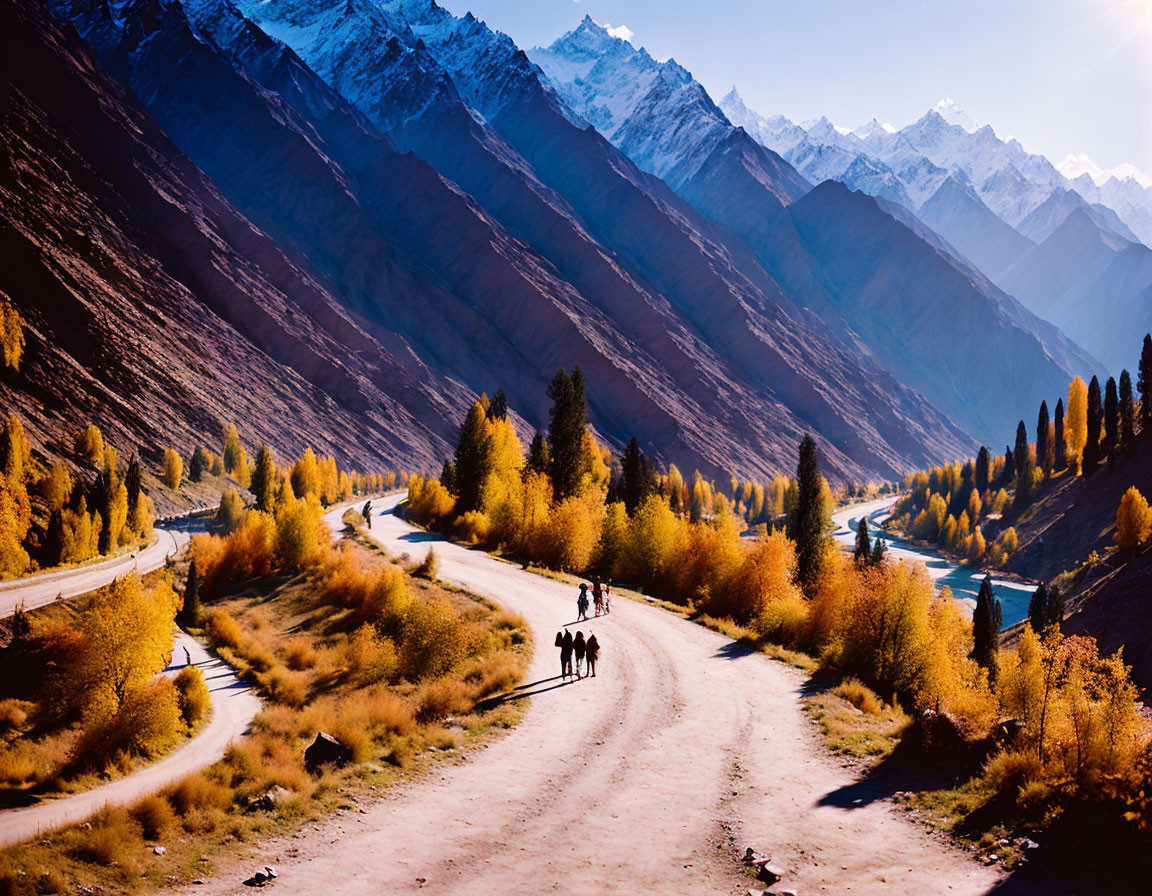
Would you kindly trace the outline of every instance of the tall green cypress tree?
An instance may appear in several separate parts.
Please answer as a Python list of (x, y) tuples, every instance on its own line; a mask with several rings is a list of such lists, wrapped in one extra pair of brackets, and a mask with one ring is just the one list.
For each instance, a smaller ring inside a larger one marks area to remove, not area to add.
[(1061, 629), (1064, 616), (1064, 598), (1054, 585), (1049, 592), (1046, 607), (1044, 627), (1055, 625)]
[(442, 486), (451, 494), (456, 494), (456, 471), (454, 461), (450, 458), (446, 458), (443, 463), (439, 479)]
[(538, 473), (548, 473), (550, 465), (550, 449), (543, 432), (537, 431), (534, 436), (530, 446), (527, 466), (530, 471)]
[(975, 481), (978, 491), (982, 494), (988, 489), (990, 480), (990, 459), (988, 447), (981, 445), (976, 459), (975, 472)]
[(981, 584), (973, 617), (973, 631), (974, 641), (973, 658), (988, 671), (991, 678), (995, 680), (998, 670), (998, 658), (1000, 635), (1002, 624), (1002, 613), (999, 601), (994, 595), (990, 576), (986, 576)]
[(178, 623), (185, 628), (197, 625), (200, 617), (201, 605), (199, 594), (200, 590), (200, 582), (195, 557), (190, 561), (183, 597), (182, 605), (177, 618)]
[(1016, 481), (1016, 488), (1014, 498), (1015, 505), (1019, 507), (1024, 505), (1030, 497), (1033, 489), (1034, 469), (1034, 464), (1028, 441), (1028, 434), (1024, 421), (1019, 421), (1017, 430), (1015, 448), (1013, 454), (1015, 463)]
[(637, 441), (633, 436), (625, 450), (622, 461), (622, 482), (621, 495), (629, 514), (634, 513), (651, 491), (652, 477), (648, 462), (638, 446)]
[(1046, 401), (1042, 401), (1037, 419), (1036, 455), (1037, 462), (1046, 478), (1051, 473), (1051, 464), (1049, 438), (1050, 421)]
[(1152, 335), (1146, 334), (1144, 338), (1141, 354), (1138, 364), (1137, 377), (1137, 386), (1141, 399), (1141, 405), (1139, 417), (1142, 431), (1152, 424)]
[(1038, 634), (1042, 633), (1046, 623), (1047, 615), (1048, 594), (1045, 585), (1041, 584), (1036, 590), (1030, 600), (1028, 614), (1028, 619), (1033, 631)]
[(1130, 450), (1135, 432), (1135, 406), (1133, 395), (1131, 378), (1128, 370), (1124, 369), (1121, 374), (1119, 385), (1120, 421), (1119, 442), (1119, 449), (1122, 454)]
[(797, 501), (792, 520), (790, 536), (795, 543), (797, 556), (797, 579), (803, 587), (809, 588), (814, 584), (822, 562), (825, 548), (822, 491), (823, 484), (819, 466), (817, 446), (809, 435), (805, 435), (800, 444), (796, 479), (797, 487)]
[(1104, 412), (1104, 427), (1105, 431), (1104, 448), (1110, 464), (1114, 462), (1114, 458), (1119, 443), (1120, 415), (1117, 385), (1114, 378), (1109, 377), (1105, 389)]
[(854, 559), (857, 564), (862, 566), (867, 565), (871, 562), (872, 547), (866, 517), (861, 517), (858, 527), (854, 555)]
[(1054, 447), (1053, 452), (1054, 468), (1057, 472), (1064, 470), (1067, 464), (1066, 455), (1067, 451), (1064, 430), (1064, 407), (1062, 397), (1057, 404), (1054, 419)]
[(586, 426), (587, 408), (584, 381), (581, 370), (578, 366), (570, 377), (563, 368), (557, 372), (548, 388), (548, 396), (553, 402), (550, 421), (549, 440), (551, 455), (551, 471), (554, 495), (558, 501), (575, 494), (579, 486), (582, 470), (582, 444)]
[(1087, 439), (1083, 454), (1083, 475), (1089, 475), (1094, 471), (1100, 460), (1100, 438), (1103, 421), (1103, 408), (1100, 385), (1097, 377), (1093, 376), (1088, 392), (1087, 415)]
[(189, 480), (193, 482), (201, 482), (206, 464), (203, 450), (200, 446), (196, 446), (193, 451), (190, 459), (189, 468)]
[(487, 409), (487, 417), (491, 420), (502, 420), (507, 418), (508, 414), (508, 408), (507, 399), (503, 389), (499, 389), (493, 397)]
[(482, 490), (491, 466), (491, 440), (487, 430), (485, 406), (478, 400), (469, 410), (461, 429), (455, 455), (456, 492), (458, 497), (457, 510), (462, 513), (480, 509)]
[(1006, 485), (1012, 482), (1016, 476), (1015, 460), (1014, 453), (1011, 447), (1006, 446), (1003, 470), (1001, 476), (1001, 482)]
[(250, 488), (255, 498), (255, 505), (257, 510), (269, 513), (275, 509), (275, 500), (278, 489), (278, 477), (275, 464), (275, 460), (271, 450), (266, 444), (262, 444), (258, 452)]

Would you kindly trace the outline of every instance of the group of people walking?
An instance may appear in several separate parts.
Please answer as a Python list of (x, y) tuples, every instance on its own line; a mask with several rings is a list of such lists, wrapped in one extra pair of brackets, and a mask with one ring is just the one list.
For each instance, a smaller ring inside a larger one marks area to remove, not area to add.
[[(596, 577), (591, 588), (592, 600), (595, 616), (610, 613), (610, 585), (605, 585)], [(577, 604), (577, 621), (586, 620), (589, 606), (589, 587), (587, 583), (581, 583)]]
[[(567, 630), (556, 635), (556, 645), (560, 650), (562, 672), (561, 677), (565, 679), (572, 677), (579, 679), (585, 674), (591, 677), (596, 677), (596, 664), (599, 656), (600, 646), (595, 634), (590, 635), (586, 640), (582, 631), (577, 631), (575, 637)], [(576, 662), (573, 671), (573, 658)], [(582, 668), (586, 661), (586, 670)]]

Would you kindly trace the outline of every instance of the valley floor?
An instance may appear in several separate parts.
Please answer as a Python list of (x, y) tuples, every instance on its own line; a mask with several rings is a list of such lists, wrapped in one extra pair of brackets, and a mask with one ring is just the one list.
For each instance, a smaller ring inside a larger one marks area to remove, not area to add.
[[(281, 874), (273, 886), (280, 893), (320, 894), (337, 882), (343, 894), (421, 893), (635, 893), (657, 887), (666, 892), (735, 893), (754, 885), (738, 861), (748, 845), (772, 856), (786, 871), (781, 885), (804, 893), (983, 894), (997, 886), (1002, 875), (937, 840), (885, 799), (877, 799), (858, 788), (854, 774), (831, 757), (801, 707), (805, 679), (800, 673), (660, 609), (618, 598), (610, 616), (576, 624), (574, 589), (418, 530), (389, 513), (373, 518), (373, 537), (390, 552), (420, 559), (433, 545), (443, 562), (439, 576), (527, 617), (538, 648), (519, 698), (532, 697), (532, 708), (515, 730), (466, 762), (450, 765), (363, 806), (363, 811), (331, 818), (302, 833), (267, 844), (264, 854)], [(598, 678), (562, 684), (553, 635), (565, 625), (597, 634), (603, 649)], [(226, 865), (214, 879), (192, 889), (199, 894), (231, 894), (251, 868)], [(400, 502), (398, 496), (380, 504), (381, 512)]]

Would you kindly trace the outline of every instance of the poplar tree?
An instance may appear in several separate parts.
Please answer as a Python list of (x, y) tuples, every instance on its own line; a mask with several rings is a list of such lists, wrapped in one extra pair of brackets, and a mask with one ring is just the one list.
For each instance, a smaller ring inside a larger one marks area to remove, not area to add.
[(1048, 594), (1045, 585), (1041, 584), (1034, 593), (1029, 604), (1028, 619), (1033, 631), (1039, 634), (1043, 632), (1047, 619)]
[(855, 563), (862, 566), (867, 565), (871, 562), (872, 547), (866, 517), (861, 517), (857, 532), (856, 543), (854, 554)]
[(1059, 471), (1065, 470), (1067, 449), (1065, 438), (1064, 423), (1064, 406), (1062, 397), (1058, 402), (1055, 410), (1054, 423), (1054, 437), (1053, 456), (1054, 470)]
[(178, 623), (185, 628), (197, 625), (200, 615), (200, 582), (195, 557), (190, 562), (180, 611), (177, 617)]
[(1002, 612), (1000, 602), (994, 595), (990, 576), (985, 576), (979, 591), (973, 618), (973, 627), (974, 647), (972, 656), (984, 669), (988, 670), (990, 678), (995, 680), (998, 669), (999, 640), (1002, 627)]
[(871, 559), (871, 565), (877, 567), (883, 564), (885, 557), (886, 548), (885, 543), (882, 537), (878, 536), (875, 540), (873, 547)]
[(797, 578), (802, 587), (809, 588), (814, 584), (822, 562), (824, 551), (824, 528), (822, 491), (823, 483), (820, 471), (817, 447), (810, 435), (805, 435), (800, 444), (796, 479), (797, 487), (797, 501), (792, 523), (790, 536), (796, 545), (797, 565)]
[(1145, 334), (1137, 372), (1137, 388), (1141, 396), (1140, 421), (1142, 430), (1146, 429), (1152, 421), (1152, 335)]
[(1082, 469), (1085, 475), (1089, 475), (1094, 471), (1100, 460), (1100, 437), (1103, 420), (1103, 410), (1100, 385), (1097, 377), (1093, 376), (1088, 389), (1088, 396), (1086, 416), (1086, 439), (1084, 444)]
[(577, 492), (583, 470), (583, 439), (586, 427), (587, 407), (584, 380), (581, 370), (578, 366), (570, 377), (563, 368), (558, 371), (548, 388), (548, 396), (553, 402), (550, 418), (549, 443), (551, 454), (551, 475), (555, 499), (561, 501)]
[(1120, 415), (1117, 385), (1114, 378), (1109, 377), (1105, 390), (1104, 413), (1104, 427), (1105, 431), (1104, 450), (1107, 455), (1110, 465), (1114, 462), (1114, 456), (1119, 443)]
[(1125, 368), (1121, 374), (1119, 385), (1120, 423), (1119, 436), (1119, 446), (1121, 453), (1127, 452), (1131, 447), (1135, 432), (1135, 408), (1130, 374)]
[(257, 510), (270, 513), (274, 510), (276, 494), (278, 490), (277, 473), (274, 458), (270, 448), (266, 444), (262, 444), (258, 452), (254, 472), (251, 483), (251, 490), (255, 497), (255, 505)]
[(1037, 426), (1036, 448), (1037, 462), (1046, 479), (1051, 471), (1051, 465), (1049, 437), (1050, 421), (1046, 401), (1042, 401), (1038, 415)]
[(1024, 422), (1020, 421), (1018, 425), (1014, 455), (1016, 471), (1016, 488), (1014, 498), (1014, 502), (1017, 507), (1023, 506), (1031, 495), (1034, 477), (1034, 465), (1029, 447), (1027, 430)]
[(651, 491), (652, 477), (648, 462), (638, 446), (637, 440), (633, 437), (626, 447), (622, 461), (622, 497), (627, 511), (630, 515), (634, 513)]
[(245, 459), (242, 445), (236, 428), (234, 424), (230, 424), (225, 437), (222, 455), (225, 473), (234, 473)]
[(1012, 482), (1016, 476), (1015, 462), (1013, 450), (1010, 446), (1006, 446), (1004, 461), (1004, 465), (1000, 481), (1006, 484)]
[(982, 494), (989, 488), (990, 464), (990, 458), (988, 448), (982, 445), (979, 450), (976, 460), (975, 469), (975, 481), (978, 491)]
[(1070, 383), (1065, 424), (1065, 435), (1069, 462), (1075, 473), (1081, 470), (1084, 450), (1087, 439), (1087, 418), (1088, 388), (1082, 378), (1076, 375)]

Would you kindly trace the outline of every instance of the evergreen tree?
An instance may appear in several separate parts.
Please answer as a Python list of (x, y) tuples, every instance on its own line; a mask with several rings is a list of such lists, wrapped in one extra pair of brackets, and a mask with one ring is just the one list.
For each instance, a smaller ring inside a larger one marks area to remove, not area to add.
[(1064, 430), (1064, 406), (1062, 397), (1057, 403), (1054, 420), (1054, 438), (1053, 457), (1054, 469), (1059, 472), (1066, 468), (1066, 457), (1067, 449)]
[(973, 631), (974, 643), (973, 658), (989, 672), (990, 677), (994, 680), (997, 674), (1000, 633), (1002, 626), (1002, 612), (999, 600), (994, 595), (990, 576), (986, 576), (981, 584), (973, 617)]
[(461, 429), (455, 454), (455, 467), (456, 493), (458, 497), (457, 509), (460, 514), (480, 509), (483, 487), (491, 467), (491, 438), (484, 405), (478, 400), (470, 408)]
[(142, 491), (142, 474), (138, 456), (133, 455), (129, 462), (124, 482), (127, 490), (129, 513), (133, 512), (138, 505)]
[(226, 473), (234, 473), (246, 459), (244, 453), (237, 430), (234, 424), (230, 424), (225, 437), (222, 457)]
[(1016, 477), (1015, 459), (1012, 447), (1006, 446), (1004, 461), (1004, 465), (1001, 477), (1001, 482), (1007, 484), (1013, 481)]
[(1103, 421), (1103, 409), (1100, 385), (1097, 377), (1093, 376), (1088, 389), (1088, 397), (1086, 418), (1087, 436), (1083, 452), (1082, 468), (1084, 475), (1089, 475), (1094, 471), (1100, 460), (1100, 437)]
[(854, 554), (854, 558), (856, 563), (861, 566), (869, 564), (871, 560), (872, 548), (866, 517), (861, 517), (857, 532), (856, 543)]
[(813, 439), (806, 434), (800, 444), (796, 479), (797, 487), (797, 501), (792, 520), (790, 536), (796, 545), (797, 567), (797, 578), (802, 587), (809, 588), (814, 584), (822, 562), (824, 551), (824, 506), (822, 491), (824, 485), (820, 471), (817, 447)]
[(439, 478), (440, 482), (449, 493), (456, 494), (457, 485), (455, 464), (451, 458), (446, 458), (443, 463), (441, 472)]
[(499, 389), (494, 396), (489, 405), (487, 411), (487, 417), (491, 420), (503, 420), (508, 418), (508, 408), (507, 399), (503, 389)]
[(1049, 592), (1047, 601), (1044, 625), (1045, 627), (1054, 625), (1061, 629), (1064, 615), (1064, 598), (1055, 586)]
[(542, 432), (536, 431), (530, 446), (529, 455), (527, 466), (530, 471), (538, 473), (548, 473), (550, 466), (550, 450), (546, 439)]
[(577, 493), (583, 471), (583, 439), (586, 428), (587, 408), (583, 375), (578, 366), (570, 377), (563, 368), (557, 372), (548, 388), (548, 396), (553, 402), (550, 418), (549, 443), (551, 454), (551, 473), (554, 495), (558, 502)]
[(1028, 619), (1033, 631), (1039, 634), (1043, 632), (1047, 619), (1048, 591), (1043, 583), (1034, 592), (1029, 604)]
[(1145, 334), (1137, 372), (1137, 386), (1141, 399), (1141, 405), (1139, 417), (1142, 431), (1147, 429), (1152, 420), (1152, 335)]
[(206, 461), (202, 447), (197, 446), (194, 449), (190, 459), (189, 470), (189, 480), (193, 482), (201, 482), (206, 466)]
[(1104, 413), (1104, 428), (1105, 432), (1104, 449), (1110, 465), (1114, 462), (1114, 457), (1119, 443), (1120, 419), (1119, 399), (1115, 378), (1109, 377), (1105, 390)]
[(633, 514), (651, 492), (653, 486), (651, 469), (646, 458), (640, 450), (636, 439), (633, 436), (625, 450), (622, 462), (622, 479), (621, 496), (629, 515)]
[(1121, 374), (1119, 385), (1120, 420), (1119, 439), (1119, 449), (1121, 453), (1127, 452), (1131, 447), (1135, 431), (1135, 406), (1133, 396), (1131, 377), (1128, 371), (1124, 369)]
[(990, 458), (988, 448), (982, 445), (979, 450), (976, 460), (975, 471), (975, 481), (977, 489), (982, 494), (989, 488), (990, 466)]
[(1037, 419), (1036, 459), (1046, 479), (1051, 471), (1051, 463), (1049, 439), (1050, 420), (1046, 401), (1042, 401)]
[(200, 582), (195, 557), (190, 561), (183, 597), (182, 605), (177, 618), (179, 625), (185, 628), (194, 626), (198, 624), (201, 611), (199, 594), (200, 588)]
[(1013, 456), (1015, 464), (1016, 484), (1014, 502), (1017, 507), (1024, 506), (1032, 493), (1034, 474), (1034, 465), (1028, 442), (1027, 430), (1024, 421), (1019, 421), (1017, 431), (1016, 440)]
[(278, 489), (277, 474), (274, 457), (270, 449), (266, 444), (262, 444), (257, 455), (255, 468), (250, 487), (255, 499), (255, 505), (257, 510), (270, 513), (274, 510), (276, 496)]
[(873, 547), (871, 561), (871, 566), (879, 566), (883, 564), (885, 559), (886, 547), (885, 543), (882, 537), (878, 536), (875, 540)]

